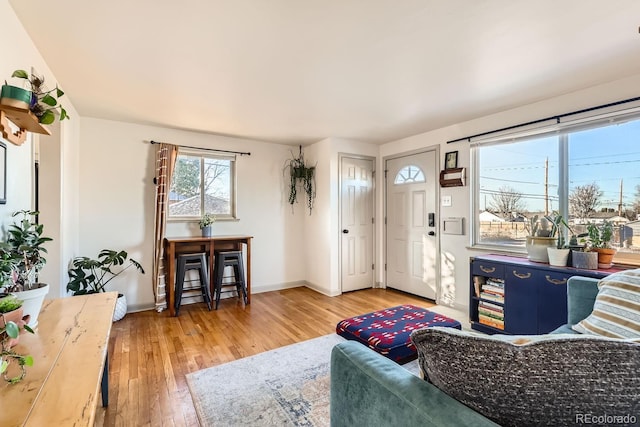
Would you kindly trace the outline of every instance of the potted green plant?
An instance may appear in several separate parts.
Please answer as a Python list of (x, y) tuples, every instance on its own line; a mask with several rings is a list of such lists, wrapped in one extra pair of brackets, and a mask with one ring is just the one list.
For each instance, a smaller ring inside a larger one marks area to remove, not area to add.
[(216, 220), (216, 219), (215, 215), (207, 213), (205, 213), (201, 218), (199, 222), (199, 225), (202, 232), (202, 237), (211, 237), (212, 233), (212, 225)]
[(14, 213), (13, 217), (22, 216), (7, 228), (6, 242), (0, 246), (0, 257), (5, 260), (4, 266), (0, 267), (0, 270), (5, 271), (10, 268), (9, 278), (4, 277), (2, 285), (3, 291), (15, 294), (20, 300), (24, 301), (24, 312), (30, 316), (29, 326), (34, 329), (37, 327), (38, 317), (43, 301), (49, 290), (49, 285), (37, 281), (38, 273), (46, 263), (44, 256), (47, 252), (45, 244), (53, 239), (43, 236), (44, 225), (36, 222), (38, 211), (22, 210)]
[(299, 146), (299, 156), (286, 161), (283, 172), (289, 176), (289, 193), (288, 202), (292, 205), (297, 202), (298, 184), (301, 183), (306, 196), (307, 207), (309, 208), (309, 213), (311, 214), (316, 196), (315, 183), (315, 166), (306, 166), (302, 150), (302, 146)]
[[(13, 346), (17, 344), (21, 328), (33, 334), (33, 329), (27, 325), (28, 320), (28, 316), (23, 316), (23, 302), (12, 295), (6, 295), (0, 298), (0, 373), (7, 382), (12, 383), (16, 383), (22, 380), (26, 374), (26, 366), (33, 366), (33, 358), (28, 355), (22, 355), (13, 350)], [(18, 375), (9, 374), (9, 370), (12, 363), (16, 364), (19, 370)]]
[(566, 266), (570, 254), (570, 250), (565, 239), (565, 229), (573, 234), (572, 230), (564, 219), (562, 215), (556, 214), (550, 218), (552, 221), (552, 229), (550, 234), (553, 236), (557, 235), (557, 245), (554, 247), (549, 246), (547, 249), (549, 264), (555, 266)]
[(13, 72), (12, 77), (26, 80), (30, 86), (31, 98), (28, 106), (31, 111), (38, 119), (41, 124), (52, 124), (58, 115), (60, 121), (70, 118), (62, 105), (58, 103), (60, 97), (64, 96), (64, 92), (56, 84), (55, 88), (47, 90), (44, 77), (36, 74), (35, 72), (28, 73), (24, 70), (17, 70)]
[[(105, 292), (107, 284), (131, 267), (135, 267), (140, 273), (145, 274), (144, 270), (140, 263), (135, 260), (128, 257), (128, 253), (124, 250), (118, 251), (107, 249), (103, 249), (99, 254), (97, 259), (93, 259), (88, 257), (77, 257), (71, 260), (68, 271), (70, 280), (66, 288), (74, 295), (82, 295), (103, 292)], [(124, 294), (119, 293), (113, 318), (114, 322), (124, 317), (127, 305), (126, 298)]]
[(617, 249), (611, 247), (611, 241), (613, 237), (613, 224), (610, 222), (605, 220), (599, 225), (590, 222), (587, 226), (587, 231), (589, 239), (589, 245), (591, 250), (598, 253), (598, 268), (610, 268), (612, 265), (612, 261)]
[(571, 260), (572, 258), (571, 266), (575, 268), (581, 269), (585, 269), (594, 270), (598, 268), (598, 256), (597, 252), (591, 250), (587, 245), (583, 245), (582, 247), (571, 250)]
[(526, 239), (526, 248), (529, 260), (536, 262), (547, 263), (549, 262), (547, 247), (557, 247), (557, 228), (554, 223), (553, 218), (546, 216), (539, 218), (537, 214), (524, 225), (529, 230), (529, 234)]

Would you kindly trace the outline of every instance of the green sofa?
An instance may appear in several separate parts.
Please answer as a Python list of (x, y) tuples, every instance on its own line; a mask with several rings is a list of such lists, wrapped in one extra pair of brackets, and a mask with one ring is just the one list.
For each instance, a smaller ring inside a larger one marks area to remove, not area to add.
[[(355, 341), (347, 341), (334, 347), (331, 358), (331, 387), (330, 414), (332, 427), (378, 426), (440, 426), (444, 427), (459, 426), (497, 426), (495, 423), (449, 396), (430, 383), (415, 376), (401, 366), (382, 356)], [(570, 326), (585, 318), (591, 313), (598, 290), (596, 279), (575, 276), (569, 279), (567, 284), (568, 306), (568, 324), (562, 326), (551, 333), (573, 333)]]

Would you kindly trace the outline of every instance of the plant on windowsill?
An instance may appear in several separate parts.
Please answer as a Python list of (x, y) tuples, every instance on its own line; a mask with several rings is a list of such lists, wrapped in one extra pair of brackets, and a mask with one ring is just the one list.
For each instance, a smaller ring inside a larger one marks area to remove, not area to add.
[[(105, 292), (107, 284), (131, 267), (135, 267), (140, 273), (145, 274), (144, 270), (140, 263), (133, 259), (128, 257), (128, 253), (124, 250), (118, 251), (107, 249), (103, 249), (99, 254), (97, 259), (92, 259), (88, 257), (76, 257), (70, 262), (68, 273), (70, 280), (66, 288), (74, 295), (83, 295), (102, 292)], [(126, 297), (119, 292), (113, 319), (115, 321), (122, 319), (126, 313), (127, 309)], [(127, 261), (128, 259), (128, 265), (124, 266)], [(113, 269), (117, 267), (120, 269)]]
[(575, 238), (572, 230), (564, 219), (562, 215), (556, 214), (554, 216), (548, 217), (552, 223), (550, 235), (551, 236), (557, 235), (557, 243), (556, 247), (547, 247), (547, 249), (549, 264), (555, 266), (566, 266), (570, 254), (570, 250), (565, 240), (565, 227), (572, 235), (572, 239)]
[(292, 205), (297, 202), (298, 186), (300, 183), (306, 195), (307, 206), (309, 209), (309, 214), (311, 214), (316, 196), (315, 173), (316, 166), (306, 166), (302, 150), (302, 146), (299, 146), (299, 153), (298, 157), (294, 157), (286, 161), (283, 172), (286, 176), (288, 170), (289, 184), (289, 193), (288, 202)]
[(205, 213), (201, 218), (199, 221), (199, 226), (202, 231), (202, 237), (211, 237), (212, 233), (212, 225), (216, 220), (216, 219), (215, 215), (207, 213)]
[(547, 216), (540, 218), (536, 215), (525, 224), (525, 228), (530, 232), (526, 239), (526, 247), (529, 260), (536, 262), (547, 263), (549, 262), (547, 247), (557, 247), (557, 236), (556, 238), (557, 229), (551, 217)]
[(588, 244), (591, 250), (598, 253), (598, 268), (611, 268), (613, 258), (617, 250), (611, 247), (611, 241), (613, 237), (613, 224), (610, 222), (605, 220), (602, 224), (598, 225), (590, 222), (587, 226), (587, 231), (589, 239), (589, 243)]
[[(23, 302), (12, 295), (6, 295), (0, 298), (0, 373), (6, 381), (13, 384), (22, 380), (26, 374), (26, 367), (34, 365), (32, 356), (19, 354), (13, 348), (18, 342), (21, 328), (31, 333), (35, 332), (27, 324), (29, 316), (23, 316)], [(15, 363), (19, 370), (14, 376), (11, 367)]]

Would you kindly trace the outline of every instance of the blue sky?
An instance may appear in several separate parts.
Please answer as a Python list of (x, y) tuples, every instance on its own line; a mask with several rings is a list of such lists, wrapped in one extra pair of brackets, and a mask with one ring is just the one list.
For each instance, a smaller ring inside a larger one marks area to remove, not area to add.
[[(600, 207), (617, 208), (620, 192), (620, 181), (623, 180), (623, 204), (630, 209), (635, 199), (636, 185), (640, 185), (640, 119), (632, 122), (584, 131), (571, 134), (569, 139), (570, 189), (576, 186), (596, 183), (603, 193)], [(481, 191), (479, 203), (481, 210), (492, 201), (491, 194), (497, 192), (502, 186), (510, 186), (524, 195), (527, 211), (540, 211), (544, 209), (544, 194), (545, 160), (549, 161), (549, 197), (551, 210), (558, 209), (557, 195), (558, 183), (558, 152), (556, 136), (548, 138), (482, 147), (480, 153), (480, 177)]]

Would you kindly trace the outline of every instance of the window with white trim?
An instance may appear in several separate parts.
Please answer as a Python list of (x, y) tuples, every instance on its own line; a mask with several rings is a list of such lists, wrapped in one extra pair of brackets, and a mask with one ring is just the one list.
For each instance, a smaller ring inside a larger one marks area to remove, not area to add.
[(235, 202), (236, 198), (235, 167), (235, 156), (218, 155), (213, 152), (196, 150), (180, 150), (177, 157), (169, 196), (168, 219), (174, 219), (193, 220), (198, 219), (205, 213), (215, 214), (217, 220), (224, 219), (236, 219)]
[(508, 140), (497, 138), (492, 141), (472, 143), (471, 150), (473, 170), (473, 198), (472, 202), (473, 222), (472, 245), (516, 252), (524, 251), (527, 232), (526, 225), (531, 217), (558, 212), (564, 216), (575, 234), (586, 232), (586, 223), (600, 223), (606, 220), (614, 224), (613, 246), (618, 249), (617, 259), (640, 264), (640, 137), (640, 116), (636, 112), (623, 116), (608, 115), (606, 119), (582, 120), (579, 126), (557, 125), (552, 129), (543, 129), (535, 135), (511, 135)]

